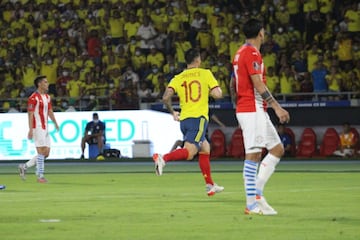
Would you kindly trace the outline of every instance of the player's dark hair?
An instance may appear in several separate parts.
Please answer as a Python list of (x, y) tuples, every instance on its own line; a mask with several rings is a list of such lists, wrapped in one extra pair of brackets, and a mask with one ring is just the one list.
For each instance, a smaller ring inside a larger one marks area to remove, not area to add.
[(200, 53), (198, 49), (192, 48), (188, 50), (185, 53), (185, 58), (186, 64), (190, 64), (193, 63), (196, 58), (200, 56)]
[(34, 84), (37, 89), (39, 84), (44, 78), (45, 80), (46, 76), (44, 75), (39, 75), (41, 76), (37, 76), (34, 81)]
[(262, 28), (263, 28), (263, 24), (260, 20), (254, 19), (249, 19), (243, 26), (243, 32), (247, 39), (249, 39), (257, 37), (257, 36)]

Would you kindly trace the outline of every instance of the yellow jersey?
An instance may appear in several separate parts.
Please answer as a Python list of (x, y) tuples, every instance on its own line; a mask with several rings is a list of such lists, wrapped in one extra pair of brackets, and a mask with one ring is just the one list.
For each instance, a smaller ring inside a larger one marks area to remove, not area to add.
[(350, 132), (348, 133), (344, 133), (340, 134), (340, 143), (341, 147), (346, 148), (350, 148), (354, 143), (355, 136), (354, 133)]
[(201, 68), (192, 68), (190, 69), (186, 69), (182, 72), (174, 77), (170, 82), (168, 86), (173, 89), (178, 96), (180, 100), (180, 107), (181, 109), (180, 120), (183, 120), (187, 118), (197, 118), (203, 116), (208, 120), (208, 102), (210, 90), (220, 86), (210, 70)]

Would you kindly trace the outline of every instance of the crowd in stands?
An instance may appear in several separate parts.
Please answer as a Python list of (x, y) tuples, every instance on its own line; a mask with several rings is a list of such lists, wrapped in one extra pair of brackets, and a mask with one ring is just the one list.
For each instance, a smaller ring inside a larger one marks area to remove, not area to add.
[(360, 98), (360, 3), (356, 0), (169, 0), (11, 0), (0, 2), (0, 98), (3, 111), (25, 111), (26, 97), (34, 91), (33, 80), (39, 74), (46, 75), (50, 84), (49, 92), (54, 98), (54, 111), (63, 111), (71, 105), (73, 110), (97, 110), (114, 109), (137, 109), (140, 101), (154, 102), (159, 101), (169, 80), (185, 67), (184, 52), (191, 47), (198, 47), (201, 51), (203, 67), (211, 69), (218, 80), (226, 99), (229, 94), (229, 81), (232, 70), (232, 58), (237, 49), (243, 44), (245, 39), (242, 33), (242, 25), (248, 18), (253, 17), (263, 20), (267, 35), (262, 51), (267, 73), (267, 80), (269, 88), (275, 95), (307, 92), (334, 93), (326, 97), (332, 100), (342, 99), (341, 92), (352, 92), (352, 98)]

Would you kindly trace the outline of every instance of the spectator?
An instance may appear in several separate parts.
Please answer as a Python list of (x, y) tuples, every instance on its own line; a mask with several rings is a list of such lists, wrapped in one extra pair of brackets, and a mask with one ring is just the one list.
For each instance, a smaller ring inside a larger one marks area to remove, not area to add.
[(148, 83), (144, 81), (143, 80), (140, 84), (140, 87), (137, 93), (139, 97), (141, 102), (153, 102), (154, 100), (153, 92), (152, 92), (151, 88), (148, 87)]
[(175, 51), (175, 58), (179, 65), (179, 67), (184, 68), (186, 67), (185, 57), (184, 56), (184, 52), (185, 52), (191, 48), (191, 44), (187, 39), (186, 41), (185, 34), (182, 32), (178, 32), (177, 35), (176, 39), (174, 43)]
[(88, 56), (92, 59), (93, 59), (95, 63), (100, 63), (101, 61), (101, 57), (102, 53), (101, 49), (101, 41), (99, 37), (99, 32), (95, 29), (94, 29), (90, 31), (90, 33), (89, 37), (87, 41), (87, 48)]
[(307, 69), (310, 74), (315, 67), (317, 61), (318, 63), (318, 58), (321, 53), (322, 55), (322, 51), (315, 42), (314, 44), (313, 42), (310, 49), (306, 51), (306, 52)]
[(273, 51), (272, 50), (272, 45), (267, 42), (263, 45), (263, 61), (266, 69), (270, 68), (270, 67), (274, 68), (274, 72), (276, 68), (277, 54)]
[(285, 51), (288, 45), (289, 39), (288, 35), (284, 32), (284, 27), (280, 26), (276, 29), (278, 30), (273, 34), (273, 40), (279, 45), (280, 49), (281, 50)]
[(91, 144), (97, 144), (99, 152), (99, 156), (103, 154), (103, 148), (106, 141), (105, 131), (105, 123), (100, 120), (99, 121), (99, 117), (97, 113), (93, 113), (93, 117), (91, 121), (86, 124), (84, 135), (81, 141), (81, 149), (82, 153), (80, 159), (84, 161), (84, 152), (86, 143), (90, 145)]
[(134, 56), (135, 54), (136, 48), (139, 48), (140, 50), (140, 43), (136, 38), (136, 36), (132, 36), (130, 39), (129, 45), (128, 46), (128, 50), (127, 54), (130, 56)]
[(290, 94), (296, 92), (297, 88), (297, 83), (295, 80), (294, 75), (289, 66), (287, 65), (286, 65), (282, 67), (279, 74), (280, 82), (280, 93), (283, 94)]
[(31, 58), (27, 57), (29, 58), (25, 58), (23, 65), (19, 68), (21, 68), (22, 76), (22, 82), (24, 86), (26, 96), (30, 96), (36, 89), (33, 84), (33, 79), (35, 79), (38, 74), (37, 67), (32, 62)]
[(323, 20), (323, 19), (320, 18), (320, 14), (317, 10), (315, 11), (309, 12), (310, 16), (308, 20), (306, 22), (306, 38), (305, 42), (308, 44), (310, 44), (313, 42), (314, 38), (314, 37), (317, 33), (322, 32), (325, 28), (325, 24)]
[(357, 2), (359, 1), (352, 1), (351, 5), (346, 8), (344, 16), (347, 26), (347, 30), (351, 33), (355, 34), (360, 32), (360, 18), (359, 14), (360, 8), (360, 4)]
[[(327, 82), (329, 92), (340, 93), (341, 89), (341, 81), (342, 77), (341, 76), (337, 71), (337, 67), (333, 66), (330, 69), (330, 73), (328, 73), (325, 77), (325, 78)], [(339, 95), (335, 95), (333, 96), (329, 96), (329, 100), (340, 100), (340, 96)]]
[(339, 60), (339, 64), (340, 68), (344, 70), (347, 64), (349, 64), (352, 68), (353, 64), (352, 47), (352, 39), (349, 34), (341, 32), (337, 34), (335, 43), (334, 44), (334, 49), (336, 50), (336, 54)]
[(112, 49), (113, 48), (108, 48), (110, 49), (107, 49), (106, 53), (102, 58), (102, 65), (105, 70), (106, 73), (108, 73), (114, 69), (119, 69), (122, 67), (118, 64), (117, 59), (117, 57), (115, 53)]
[(346, 157), (350, 157), (354, 155), (355, 147), (356, 143), (355, 142), (355, 136), (351, 129), (350, 123), (346, 122), (343, 125), (343, 129), (339, 136), (340, 138), (340, 140), (338, 148), (333, 154), (337, 156)]
[(321, 61), (318, 61), (316, 64), (316, 68), (311, 72), (312, 80), (314, 88), (314, 92), (327, 92), (328, 90), (328, 86), (325, 77), (327, 73), (327, 69), (326, 69)]
[(201, 49), (202, 50), (206, 50), (211, 51), (214, 45), (214, 41), (213, 36), (210, 31), (209, 26), (206, 22), (202, 22), (201, 27), (198, 33), (196, 38), (197, 42), (197, 47)]
[(133, 85), (137, 88), (139, 87), (139, 75), (135, 72), (133, 70), (131, 65), (129, 65), (126, 67), (126, 71), (124, 72), (122, 76), (123, 82), (130, 81), (132, 81)]
[(54, 59), (49, 52), (44, 54), (43, 61), (41, 62), (40, 73), (42, 75), (48, 76), (47, 77), (49, 84), (49, 94), (56, 96), (56, 87), (57, 75), (58, 61), (54, 61)]
[(134, 13), (130, 13), (129, 15), (129, 19), (126, 22), (124, 26), (124, 35), (125, 39), (129, 40), (132, 36), (136, 36), (137, 34), (137, 32), (141, 24), (137, 21), (136, 15)]
[(158, 89), (160, 88), (159, 81), (158, 79), (160, 75), (163, 75), (163, 71), (162, 73), (157, 65), (152, 65), (151, 67), (151, 71), (144, 79), (149, 82), (150, 85), (152, 90), (156, 89), (154, 88)]
[[(191, 19), (190, 20), (190, 28), (188, 36), (188, 38), (192, 46), (196, 46), (197, 43), (196, 42), (197, 35), (200, 30), (202, 25), (205, 21), (206, 24), (206, 20), (203, 14), (198, 10), (197, 10), (195, 11), (194, 11)], [(191, 9), (190, 5), (189, 8), (190, 9)]]
[(125, 23), (124, 19), (121, 17), (120, 12), (119, 10), (114, 10), (112, 14), (112, 15), (107, 23), (108, 27), (110, 30), (110, 32), (112, 40), (112, 44), (114, 45), (118, 45), (120, 37), (123, 37), (124, 35), (123, 31)]
[(83, 83), (80, 79), (80, 75), (78, 70), (75, 70), (72, 75), (72, 79), (71, 79), (67, 82), (66, 87), (67, 96), (69, 97), (76, 98), (80, 96), (83, 87)]
[(303, 55), (303, 51), (297, 50), (295, 50), (292, 54), (291, 61), (292, 69), (298, 74), (302, 74), (306, 72), (307, 72), (307, 64), (305, 59)]
[(275, 74), (274, 67), (268, 67), (268, 71), (265, 73), (267, 73), (266, 78), (266, 83), (268, 88), (273, 94), (277, 94), (280, 93), (280, 81), (278, 76), (276, 75)]
[[(216, 46), (218, 46), (222, 43), (220, 42), (224, 42), (225, 38), (225, 37), (229, 35), (229, 30), (227, 26), (225, 26), (225, 22), (224, 17), (218, 15), (216, 25), (213, 29), (212, 27), (212, 33), (214, 38), (214, 42)], [(221, 38), (221, 36), (222, 34), (224, 38)]]
[(143, 22), (139, 27), (137, 30), (136, 36), (140, 41), (140, 46), (142, 51), (146, 54), (148, 54), (150, 51), (150, 47), (154, 45), (155, 47), (155, 39), (157, 38), (158, 34), (151, 22), (151, 20), (149, 16), (144, 16), (143, 18)]
[(112, 84), (112, 87), (110, 88), (117, 88), (122, 86), (123, 85), (124, 85), (122, 76), (120, 71), (119, 68), (113, 68), (109, 73), (109, 84)]
[(147, 65), (146, 56), (141, 50), (140, 47), (136, 47), (135, 49), (135, 53), (131, 58), (131, 64), (136, 72), (138, 73), (140, 78), (142, 78), (146, 73), (148, 69)]
[(61, 88), (63, 93), (67, 93), (67, 86), (68, 82), (72, 80), (73, 78), (71, 72), (71, 70), (66, 68), (63, 68), (61, 74), (58, 78), (56, 82), (56, 87), (57, 93), (56, 97), (58, 94), (59, 88)]
[(239, 38), (241, 37), (240, 34), (238, 34), (234, 33), (239, 31), (239, 29), (238, 27), (234, 29), (234, 32), (233, 37), (230, 37), (229, 47), (229, 51), (231, 55), (230, 54), (230, 59), (233, 59), (237, 50), (242, 44), (244, 41), (244, 39)]
[(151, 45), (150, 47), (150, 51), (148, 55), (147, 56), (146, 61), (149, 67), (156, 65), (161, 68), (164, 64), (165, 60), (163, 53), (160, 51), (158, 51), (155, 45)]

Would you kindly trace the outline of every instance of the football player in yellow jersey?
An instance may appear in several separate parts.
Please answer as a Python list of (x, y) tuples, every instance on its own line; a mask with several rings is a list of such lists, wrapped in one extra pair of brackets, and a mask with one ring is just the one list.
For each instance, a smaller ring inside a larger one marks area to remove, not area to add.
[[(216, 99), (221, 98), (222, 94), (221, 90), (217, 81), (214, 77), (210, 70), (200, 68), (201, 61), (200, 52), (196, 49), (191, 48), (185, 54), (185, 59), (188, 67), (182, 72), (174, 77), (170, 82), (163, 96), (163, 101), (167, 109), (176, 121), (180, 121), (180, 127), (184, 137), (184, 147), (163, 155), (156, 153), (152, 156), (155, 163), (156, 175), (162, 175), (163, 169), (167, 161), (184, 160), (189, 160), (193, 159), (195, 155), (199, 153), (199, 165), (205, 181), (207, 195), (211, 196), (224, 190), (224, 187), (216, 185), (211, 178), (210, 155), (210, 145), (205, 136), (208, 123), (209, 95)], [(171, 100), (176, 92), (180, 102), (181, 114), (173, 109)]]

